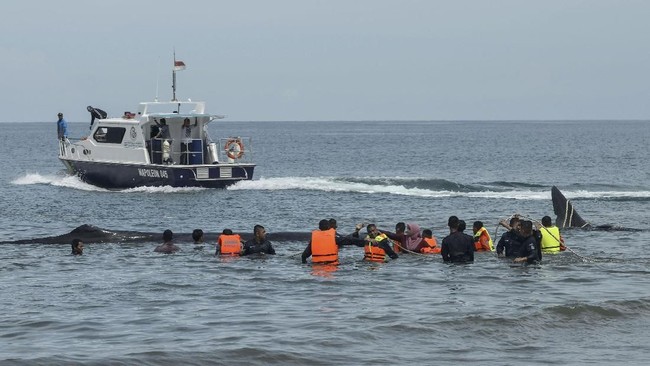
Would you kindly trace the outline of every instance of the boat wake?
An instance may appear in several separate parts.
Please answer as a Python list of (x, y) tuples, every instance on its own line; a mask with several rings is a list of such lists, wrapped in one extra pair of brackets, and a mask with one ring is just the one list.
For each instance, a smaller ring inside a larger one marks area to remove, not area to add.
[[(340, 192), (399, 195), (419, 197), (470, 197), (490, 199), (547, 200), (552, 198), (547, 186), (515, 182), (491, 182), (472, 184), (462, 184), (442, 179), (424, 178), (373, 178), (307, 177), (278, 177), (276, 178), (263, 178), (251, 181), (241, 181), (227, 189), (232, 190), (307, 190), (331, 192)], [(574, 199), (642, 200), (650, 199), (650, 191), (633, 191), (621, 186), (620, 190), (613, 189), (593, 191), (583, 188), (573, 191), (565, 191)]]
[(136, 193), (176, 193), (204, 191), (208, 188), (196, 187), (173, 187), (169, 186), (153, 187), (142, 186), (123, 190), (110, 190), (102, 188), (83, 182), (79, 177), (68, 175), (63, 176), (53, 175), (43, 175), (36, 173), (29, 173), (16, 179), (10, 183), (20, 185), (48, 185), (76, 189), (86, 191), (109, 192)]
[(52, 175), (43, 175), (36, 173), (29, 173), (10, 182), (17, 185), (49, 185), (59, 187), (63, 187), (76, 189), (86, 191), (107, 191), (106, 189), (100, 188), (83, 182), (76, 176), (72, 176), (68, 175), (64, 176)]

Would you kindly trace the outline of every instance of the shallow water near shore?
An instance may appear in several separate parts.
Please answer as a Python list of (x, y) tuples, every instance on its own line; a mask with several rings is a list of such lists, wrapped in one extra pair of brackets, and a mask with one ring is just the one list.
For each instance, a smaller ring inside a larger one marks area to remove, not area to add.
[[(56, 157), (55, 123), (3, 124), (8, 140), (22, 143), (0, 145), (1, 154), (10, 158), (0, 179), (3, 196), (0, 241), (64, 234), (85, 223), (116, 230), (191, 232), (195, 227), (215, 233), (226, 227), (242, 232), (262, 223), (270, 232), (313, 230), (322, 218), (337, 217), (340, 231), (347, 234), (357, 222), (376, 222), (381, 228), (392, 229), (397, 221), (414, 222), (432, 230), (439, 240), (446, 234), (446, 217), (454, 214), (467, 221), (482, 220), (493, 235), (498, 221), (517, 212), (537, 218), (553, 214), (549, 188), (556, 184), (588, 222), (643, 229), (639, 232), (565, 230), (563, 234), (573, 252), (546, 257), (540, 266), (520, 266), (481, 252), (470, 265), (445, 265), (438, 256), (403, 255), (398, 260), (381, 265), (362, 263), (362, 248), (348, 247), (341, 249), (341, 265), (334, 269), (301, 264), (298, 256), (306, 242), (275, 242), (276, 257), (214, 258), (214, 237), (197, 250), (192, 243), (177, 243), (184, 250), (171, 256), (151, 252), (158, 243), (118, 244), (87, 244), (83, 257), (69, 256), (69, 245), (3, 245), (0, 254), (0, 363), (9, 365), (58, 364), (324, 364), (645, 364), (649, 350), (650, 301), (648, 239), (650, 188), (650, 154), (646, 146), (650, 123), (617, 121), (548, 122), (249, 122), (214, 125), (210, 133), (253, 137), (257, 168), (254, 181), (240, 183), (226, 190), (145, 188), (123, 191), (106, 191), (65, 176)], [(82, 136), (88, 123), (71, 124), (71, 136)]]

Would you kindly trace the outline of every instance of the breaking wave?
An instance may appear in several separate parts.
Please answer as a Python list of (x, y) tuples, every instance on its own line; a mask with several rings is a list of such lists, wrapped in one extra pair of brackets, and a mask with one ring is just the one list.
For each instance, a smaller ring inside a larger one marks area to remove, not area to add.
[[(464, 184), (441, 179), (417, 178), (374, 178), (353, 177), (349, 178), (329, 177), (279, 177), (277, 178), (263, 178), (251, 181), (241, 181), (227, 189), (232, 190), (309, 190), (318, 191), (400, 195), (422, 197), (471, 197), (493, 199), (540, 200), (551, 200), (550, 187), (542, 185), (514, 182), (492, 182), (472, 184)], [(569, 199), (593, 199), (644, 200), (650, 198), (650, 191), (611, 190), (605, 191), (591, 191), (582, 189), (575, 191), (562, 191)]]

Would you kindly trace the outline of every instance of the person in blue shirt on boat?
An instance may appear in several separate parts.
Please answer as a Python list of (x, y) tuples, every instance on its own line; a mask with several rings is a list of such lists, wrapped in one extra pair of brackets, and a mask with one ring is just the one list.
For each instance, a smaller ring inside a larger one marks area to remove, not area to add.
[(65, 140), (67, 137), (67, 123), (63, 117), (63, 113), (58, 113), (57, 130), (57, 135), (59, 140)]

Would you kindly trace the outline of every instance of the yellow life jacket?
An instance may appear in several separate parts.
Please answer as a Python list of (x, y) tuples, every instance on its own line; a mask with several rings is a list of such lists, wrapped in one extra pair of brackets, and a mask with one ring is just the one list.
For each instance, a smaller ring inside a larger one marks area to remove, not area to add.
[[(474, 235), (475, 250), (478, 251), (494, 251), (493, 241), (490, 236), (486, 228), (482, 226)], [(488, 242), (489, 249), (482, 246), (482, 242), (481, 238), (483, 238), (483, 239), (487, 238)]]
[(312, 231), (311, 240), (312, 263), (338, 263), (338, 247), (336, 244), (335, 231), (333, 228), (328, 230), (316, 230)]
[(559, 228), (556, 226), (551, 226), (549, 227), (541, 227), (540, 232), (542, 235), (541, 244), (541, 248), (543, 253), (555, 253), (560, 252), (561, 242), (561, 238)]

